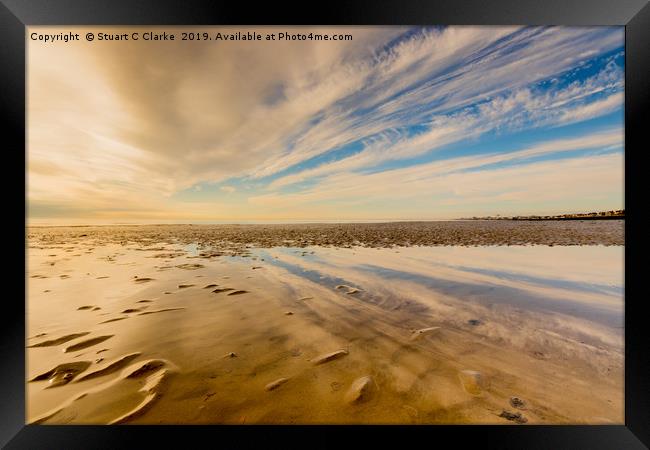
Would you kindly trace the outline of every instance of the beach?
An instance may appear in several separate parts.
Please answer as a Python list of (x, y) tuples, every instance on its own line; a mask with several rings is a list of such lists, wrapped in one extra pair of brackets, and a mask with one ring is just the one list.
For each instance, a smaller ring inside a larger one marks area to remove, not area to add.
[(63, 424), (624, 424), (624, 221), (478, 221), (245, 225), (144, 225), (27, 227), (26, 370), (28, 423)]

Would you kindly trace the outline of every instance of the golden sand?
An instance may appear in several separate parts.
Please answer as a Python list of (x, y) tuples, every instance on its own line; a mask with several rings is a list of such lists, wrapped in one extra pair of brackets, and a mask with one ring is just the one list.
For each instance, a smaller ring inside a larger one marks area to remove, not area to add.
[(195, 227), (187, 227), (182, 239), (129, 230), (32, 229), (28, 240), (27, 351), (27, 423), (253, 424), (258, 423), (492, 423), (496, 424), (623, 423), (623, 248), (598, 246), (424, 247), (389, 248), (320, 246), (262, 248), (251, 243), (220, 244), (200, 240)]

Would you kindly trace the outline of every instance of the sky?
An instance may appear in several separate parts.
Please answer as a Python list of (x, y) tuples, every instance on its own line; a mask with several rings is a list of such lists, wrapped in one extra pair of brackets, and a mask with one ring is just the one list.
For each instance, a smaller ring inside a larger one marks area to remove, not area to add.
[[(29, 224), (168, 223), (437, 220), (490, 215), (556, 214), (624, 209), (624, 27), (554, 27), (438, 26), (434, 27), (274, 27), (200, 28), (211, 35), (221, 32), (352, 34), (352, 41), (180, 41), (180, 32), (200, 30), (170, 27), (29, 27), (27, 35), (27, 203)], [(155, 30), (177, 33), (177, 41), (85, 41), (86, 32), (129, 33)], [(46, 42), (29, 39), (30, 33), (80, 32), (80, 42)]]

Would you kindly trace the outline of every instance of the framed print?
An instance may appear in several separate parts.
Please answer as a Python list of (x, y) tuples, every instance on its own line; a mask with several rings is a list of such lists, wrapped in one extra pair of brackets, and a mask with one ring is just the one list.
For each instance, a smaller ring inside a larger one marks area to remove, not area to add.
[(644, 0), (615, 4), (576, 1), (553, 4), (465, 2), (461, 8), (415, 2), (333, 2), (309, 12), (274, 4), (254, 8), (223, 3), (36, 1), (2, 0), (2, 102), (8, 131), (8, 191), (25, 186), (23, 210), (6, 215), (25, 236), (23, 248), (6, 235), (25, 265), (9, 262), (8, 287), (23, 286), (4, 303), (2, 444), (9, 448), (121, 448), (138, 438), (153, 445), (221, 437), (220, 445), (254, 447), (272, 442), (331, 447), (350, 439), (402, 442), (443, 440), (499, 448), (643, 448), (648, 445), (648, 357), (639, 272), (640, 245), (641, 139), (647, 113), (649, 5)]

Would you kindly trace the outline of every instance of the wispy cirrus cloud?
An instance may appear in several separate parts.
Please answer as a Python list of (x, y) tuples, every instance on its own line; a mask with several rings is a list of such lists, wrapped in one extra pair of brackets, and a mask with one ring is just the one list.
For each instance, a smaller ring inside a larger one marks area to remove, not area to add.
[(534, 204), (552, 200), (573, 201), (577, 198), (591, 197), (604, 199), (608, 196), (622, 199), (623, 177), (622, 154), (606, 154), (538, 162), (540, 157), (572, 152), (578, 150), (613, 149), (621, 146), (622, 129), (616, 129), (598, 134), (539, 143), (518, 151), (469, 156), (369, 174), (357, 174), (349, 172), (338, 172), (323, 179), (317, 186), (290, 194), (268, 194), (252, 197), (249, 201), (256, 205), (296, 205), (329, 202), (359, 206), (365, 203), (374, 203), (378, 199), (394, 207), (401, 202), (408, 204), (422, 204), (423, 198), (430, 208), (454, 204), (465, 205), (467, 214), (472, 214), (471, 207), (478, 203), (501, 202), (504, 210), (516, 211), (511, 201), (531, 209)]
[[(387, 161), (411, 158), (441, 148), (448, 144), (478, 137), (485, 133), (506, 130), (511, 131), (548, 126), (564, 125), (602, 115), (621, 107), (623, 100), (623, 93), (619, 90), (622, 86), (622, 73), (610, 84), (598, 83), (594, 80), (611, 80), (611, 71), (618, 70), (608, 66), (595, 76), (564, 89), (554, 87), (541, 92), (536, 92), (526, 88), (510, 92), (479, 104), (459, 110), (447, 115), (434, 116), (429, 121), (422, 124), (427, 130), (413, 135), (402, 134), (399, 129), (389, 129), (363, 141), (363, 150), (345, 158), (284, 176), (273, 181), (268, 187), (272, 188), (299, 182), (309, 178), (343, 170), (365, 169)], [(598, 100), (587, 101), (586, 98), (604, 91), (611, 92), (605, 97)], [(619, 144), (621, 137), (620, 132), (617, 136)], [(570, 95), (565, 90), (570, 89)]]
[[(462, 184), (465, 193), (474, 180), (488, 180), (495, 170), (524, 170), (489, 165), (520, 163), (533, 170), (551, 162), (544, 160), (584, 149), (583, 154), (569, 156), (594, 162), (611, 156), (588, 153), (613, 147), (622, 152), (623, 58), (623, 30), (617, 27), (445, 27), (409, 29), (402, 27), (346, 27), (313, 31), (352, 33), (353, 42), (216, 42), (116, 43), (72, 43), (63, 47), (31, 42), (28, 54), (28, 197), (33, 215), (45, 217), (52, 208), (110, 217), (115, 202), (129, 209), (128, 217), (137, 217), (138, 205), (147, 205), (147, 217), (178, 216), (173, 210), (218, 219), (285, 217), (336, 212), (335, 202), (352, 202), (356, 192), (366, 192), (368, 206), (356, 210), (359, 219), (384, 217), (376, 205), (402, 191), (417, 212), (418, 195), (428, 195), (445, 182)], [(622, 186), (608, 185), (610, 195), (602, 207), (611, 207)], [(471, 203), (471, 196), (456, 195), (456, 204)], [(408, 182), (395, 187), (389, 179), (403, 176)], [(377, 183), (393, 187), (392, 191), (369, 185)], [(496, 209), (503, 198), (496, 196), (493, 205)], [(556, 161), (561, 167), (573, 167), (565, 161)], [(582, 208), (577, 196), (572, 207)], [(439, 208), (451, 205), (440, 199)]]

